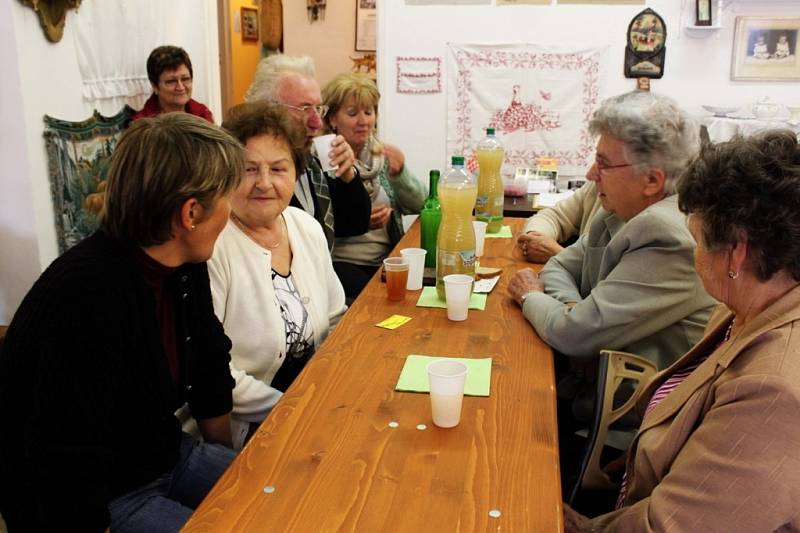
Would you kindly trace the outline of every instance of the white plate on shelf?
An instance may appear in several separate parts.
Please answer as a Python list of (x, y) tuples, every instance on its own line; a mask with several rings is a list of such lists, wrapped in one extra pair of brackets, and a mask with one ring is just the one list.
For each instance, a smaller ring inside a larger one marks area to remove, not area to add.
[(736, 111), (740, 108), (738, 107), (716, 106), (706, 105), (702, 105), (702, 108), (711, 113), (715, 116), (720, 117), (727, 117), (727, 115)]

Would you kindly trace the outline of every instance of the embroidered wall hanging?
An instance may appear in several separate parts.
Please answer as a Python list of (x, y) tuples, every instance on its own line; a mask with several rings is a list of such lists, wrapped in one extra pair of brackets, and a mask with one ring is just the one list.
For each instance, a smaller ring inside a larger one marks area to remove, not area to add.
[(412, 94), (432, 94), (441, 92), (441, 59), (437, 57), (396, 57), (396, 90), (399, 93)]
[(513, 173), (514, 167), (532, 167), (536, 159), (541, 157), (558, 158), (562, 175), (584, 175), (593, 160), (595, 140), (588, 132), (588, 120), (598, 104), (601, 61), (605, 47), (568, 51), (530, 44), (490, 45), (448, 44), (448, 74), (447, 155), (463, 154), (471, 171), (477, 169), (475, 146), (484, 135), (486, 127), (494, 127), (505, 146), (505, 173)]

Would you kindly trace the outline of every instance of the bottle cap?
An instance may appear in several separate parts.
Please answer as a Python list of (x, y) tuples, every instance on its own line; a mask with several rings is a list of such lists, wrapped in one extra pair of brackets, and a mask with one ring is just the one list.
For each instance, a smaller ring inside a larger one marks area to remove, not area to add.
[(451, 162), (455, 167), (456, 165), (463, 166), (464, 164), (464, 156), (452, 156)]
[(486, 131), (487, 135), (491, 135), (490, 136), (495, 134), (495, 128), (487, 128)]

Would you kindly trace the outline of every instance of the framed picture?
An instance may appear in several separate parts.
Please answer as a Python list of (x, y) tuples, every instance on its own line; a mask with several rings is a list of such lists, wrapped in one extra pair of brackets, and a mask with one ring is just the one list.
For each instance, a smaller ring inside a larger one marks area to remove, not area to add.
[(258, 10), (255, 8), (241, 7), (241, 32), (243, 41), (259, 41), (259, 29)]
[(376, 13), (376, 0), (356, 0), (356, 26), (355, 51), (376, 52), (376, 30), (377, 26)]
[(644, 5), (646, 0), (557, 0), (557, 4), (595, 4), (599, 5), (622, 4), (626, 4), (635, 5), (639, 4)]
[(696, 0), (696, 19), (695, 26), (709, 26), (712, 24), (711, 5), (711, 0)]
[(800, 80), (800, 61), (797, 54), (798, 39), (800, 35), (800, 18), (737, 17), (735, 25), (731, 71), (731, 79), (756, 81), (773, 80)]

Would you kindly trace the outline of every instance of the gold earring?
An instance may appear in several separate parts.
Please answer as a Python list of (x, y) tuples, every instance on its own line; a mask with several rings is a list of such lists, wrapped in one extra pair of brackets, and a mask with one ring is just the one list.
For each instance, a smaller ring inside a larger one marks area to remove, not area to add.
[(738, 272), (730, 271), (728, 273), (729, 278), (733, 279), (737, 279), (739, 274)]

